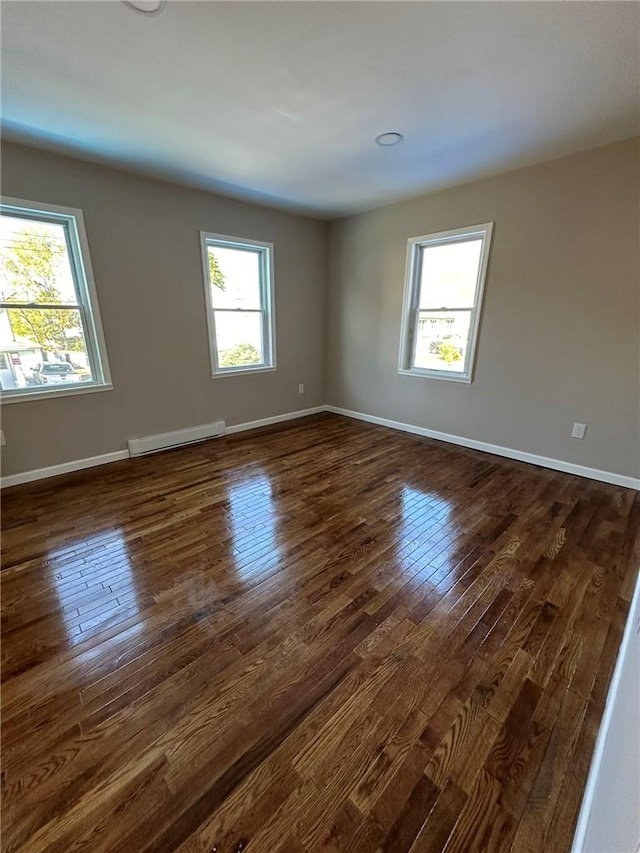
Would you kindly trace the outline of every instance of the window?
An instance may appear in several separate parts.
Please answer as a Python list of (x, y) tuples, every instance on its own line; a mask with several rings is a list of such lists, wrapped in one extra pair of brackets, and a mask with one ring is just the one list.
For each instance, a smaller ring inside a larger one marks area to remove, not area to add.
[(79, 210), (13, 199), (3, 199), (0, 205), (0, 366), (0, 387), (4, 402), (100, 390), (111, 388), (108, 366), (82, 214)]
[(201, 236), (210, 349), (213, 375), (217, 376), (275, 369), (274, 321), (273, 310), (273, 248), (271, 244), (244, 240), (201, 232)]
[(399, 373), (471, 382), (477, 337), (492, 229), (492, 223), (412, 238), (408, 242), (407, 263), (399, 369)]

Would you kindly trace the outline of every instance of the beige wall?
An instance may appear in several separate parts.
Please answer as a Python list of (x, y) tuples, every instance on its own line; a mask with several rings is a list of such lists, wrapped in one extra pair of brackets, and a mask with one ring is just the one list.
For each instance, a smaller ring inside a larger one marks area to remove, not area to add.
[[(8, 444), (2, 451), (2, 474), (9, 475), (126, 448), (127, 438), (223, 419), (230, 425), (327, 403), (358, 411), (633, 477), (640, 474), (639, 215), (640, 150), (632, 140), (347, 218), (329, 226), (328, 314), (325, 322), (326, 224), (13, 144), (2, 147), (2, 188), (5, 195), (83, 208), (115, 391), (4, 405), (1, 417)], [(397, 366), (407, 237), (488, 221), (495, 223), (474, 381), (471, 385), (398, 375)], [(278, 370), (274, 373), (211, 379), (199, 244), (199, 229), (275, 243)], [(568, 438), (574, 420), (590, 425), (584, 442)], [(306, 395), (297, 395), (298, 382), (305, 382)]]
[[(2, 449), (2, 475), (8, 475), (123, 449), (128, 438), (200, 424), (219, 419), (235, 424), (323, 404), (323, 357), (326, 224), (13, 144), (2, 146), (2, 191), (7, 196), (83, 208), (113, 381), (114, 391), (3, 405), (2, 423), (8, 445)], [(202, 230), (275, 243), (276, 332), (278, 365), (277, 372), (211, 379), (199, 239)], [(298, 395), (298, 383), (305, 383), (305, 395)]]
[[(631, 140), (344, 219), (331, 225), (326, 359), (328, 404), (616, 473), (637, 477), (640, 473), (639, 228), (639, 140)], [(397, 374), (407, 237), (486, 222), (495, 222), (473, 384), (463, 384)], [(588, 434), (583, 442), (569, 437), (573, 421), (588, 422)]]

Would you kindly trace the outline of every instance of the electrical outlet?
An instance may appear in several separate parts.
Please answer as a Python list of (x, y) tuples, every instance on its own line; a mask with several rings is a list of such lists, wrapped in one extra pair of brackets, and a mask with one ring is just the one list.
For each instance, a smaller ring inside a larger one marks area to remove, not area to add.
[(298, 386), (298, 393), (300, 394), (304, 394), (304, 384), (302, 383), (301, 382)]
[(574, 423), (571, 435), (572, 438), (580, 439), (584, 439), (587, 427), (587, 425), (583, 423), (578, 423)]
[(6, 442), (4, 432), (3, 430), (0, 430), (0, 446), (5, 446), (6, 444)]

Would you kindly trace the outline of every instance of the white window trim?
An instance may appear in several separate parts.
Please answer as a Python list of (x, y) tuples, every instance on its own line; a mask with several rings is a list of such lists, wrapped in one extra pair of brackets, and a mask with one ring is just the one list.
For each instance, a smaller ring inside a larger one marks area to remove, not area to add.
[[(402, 375), (459, 382), (468, 384), (472, 382), (475, 360), (493, 226), (493, 222), (438, 232), (422, 236), (409, 238), (407, 243), (406, 266), (401, 327), (398, 373)], [(482, 247), (473, 306), (471, 310), (470, 330), (464, 372), (421, 368), (412, 366), (415, 333), (413, 327), (418, 295), (418, 281), (420, 249), (425, 246), (441, 245), (452, 242), (458, 242), (462, 238), (469, 239), (482, 237)]]
[(52, 391), (44, 391), (28, 389), (28, 394), (21, 389), (15, 392), (15, 396), (6, 396), (7, 391), (2, 391), (0, 395), (0, 401), (2, 406), (19, 403), (33, 402), (58, 397), (81, 395), (114, 390), (114, 386), (110, 383), (101, 384), (87, 383), (66, 386), (63, 388), (52, 387)]
[(82, 292), (86, 313), (86, 318), (89, 334), (86, 343), (90, 355), (90, 362), (97, 372), (98, 380), (65, 387), (52, 387), (47, 392), (33, 386), (23, 389), (7, 389), (0, 392), (0, 400), (3, 405), (104, 391), (113, 390), (110, 370), (100, 313), (83, 213), (81, 209), (5, 196), (0, 196), (0, 207), (9, 211), (14, 207), (22, 214), (32, 213), (35, 220), (42, 214), (53, 214), (52, 219), (66, 220), (71, 238), (69, 242), (69, 247), (76, 285)]
[[(248, 374), (272, 372), (277, 371), (276, 352), (275, 303), (274, 288), (274, 244), (266, 242), (200, 231), (202, 265), (204, 284), (211, 371), (211, 377), (215, 379)], [(261, 250), (261, 299), (264, 313), (263, 328), (263, 340), (266, 358), (264, 364), (252, 366), (220, 367), (218, 363), (214, 309), (212, 304), (207, 249), (209, 242), (226, 245), (230, 248)]]

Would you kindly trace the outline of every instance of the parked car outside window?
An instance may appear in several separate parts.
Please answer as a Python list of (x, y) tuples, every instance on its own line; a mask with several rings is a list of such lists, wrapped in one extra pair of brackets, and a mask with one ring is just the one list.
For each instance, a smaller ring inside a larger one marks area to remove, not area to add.
[(69, 362), (47, 362), (38, 364), (33, 371), (33, 381), (37, 385), (76, 383), (81, 381), (81, 377)]

